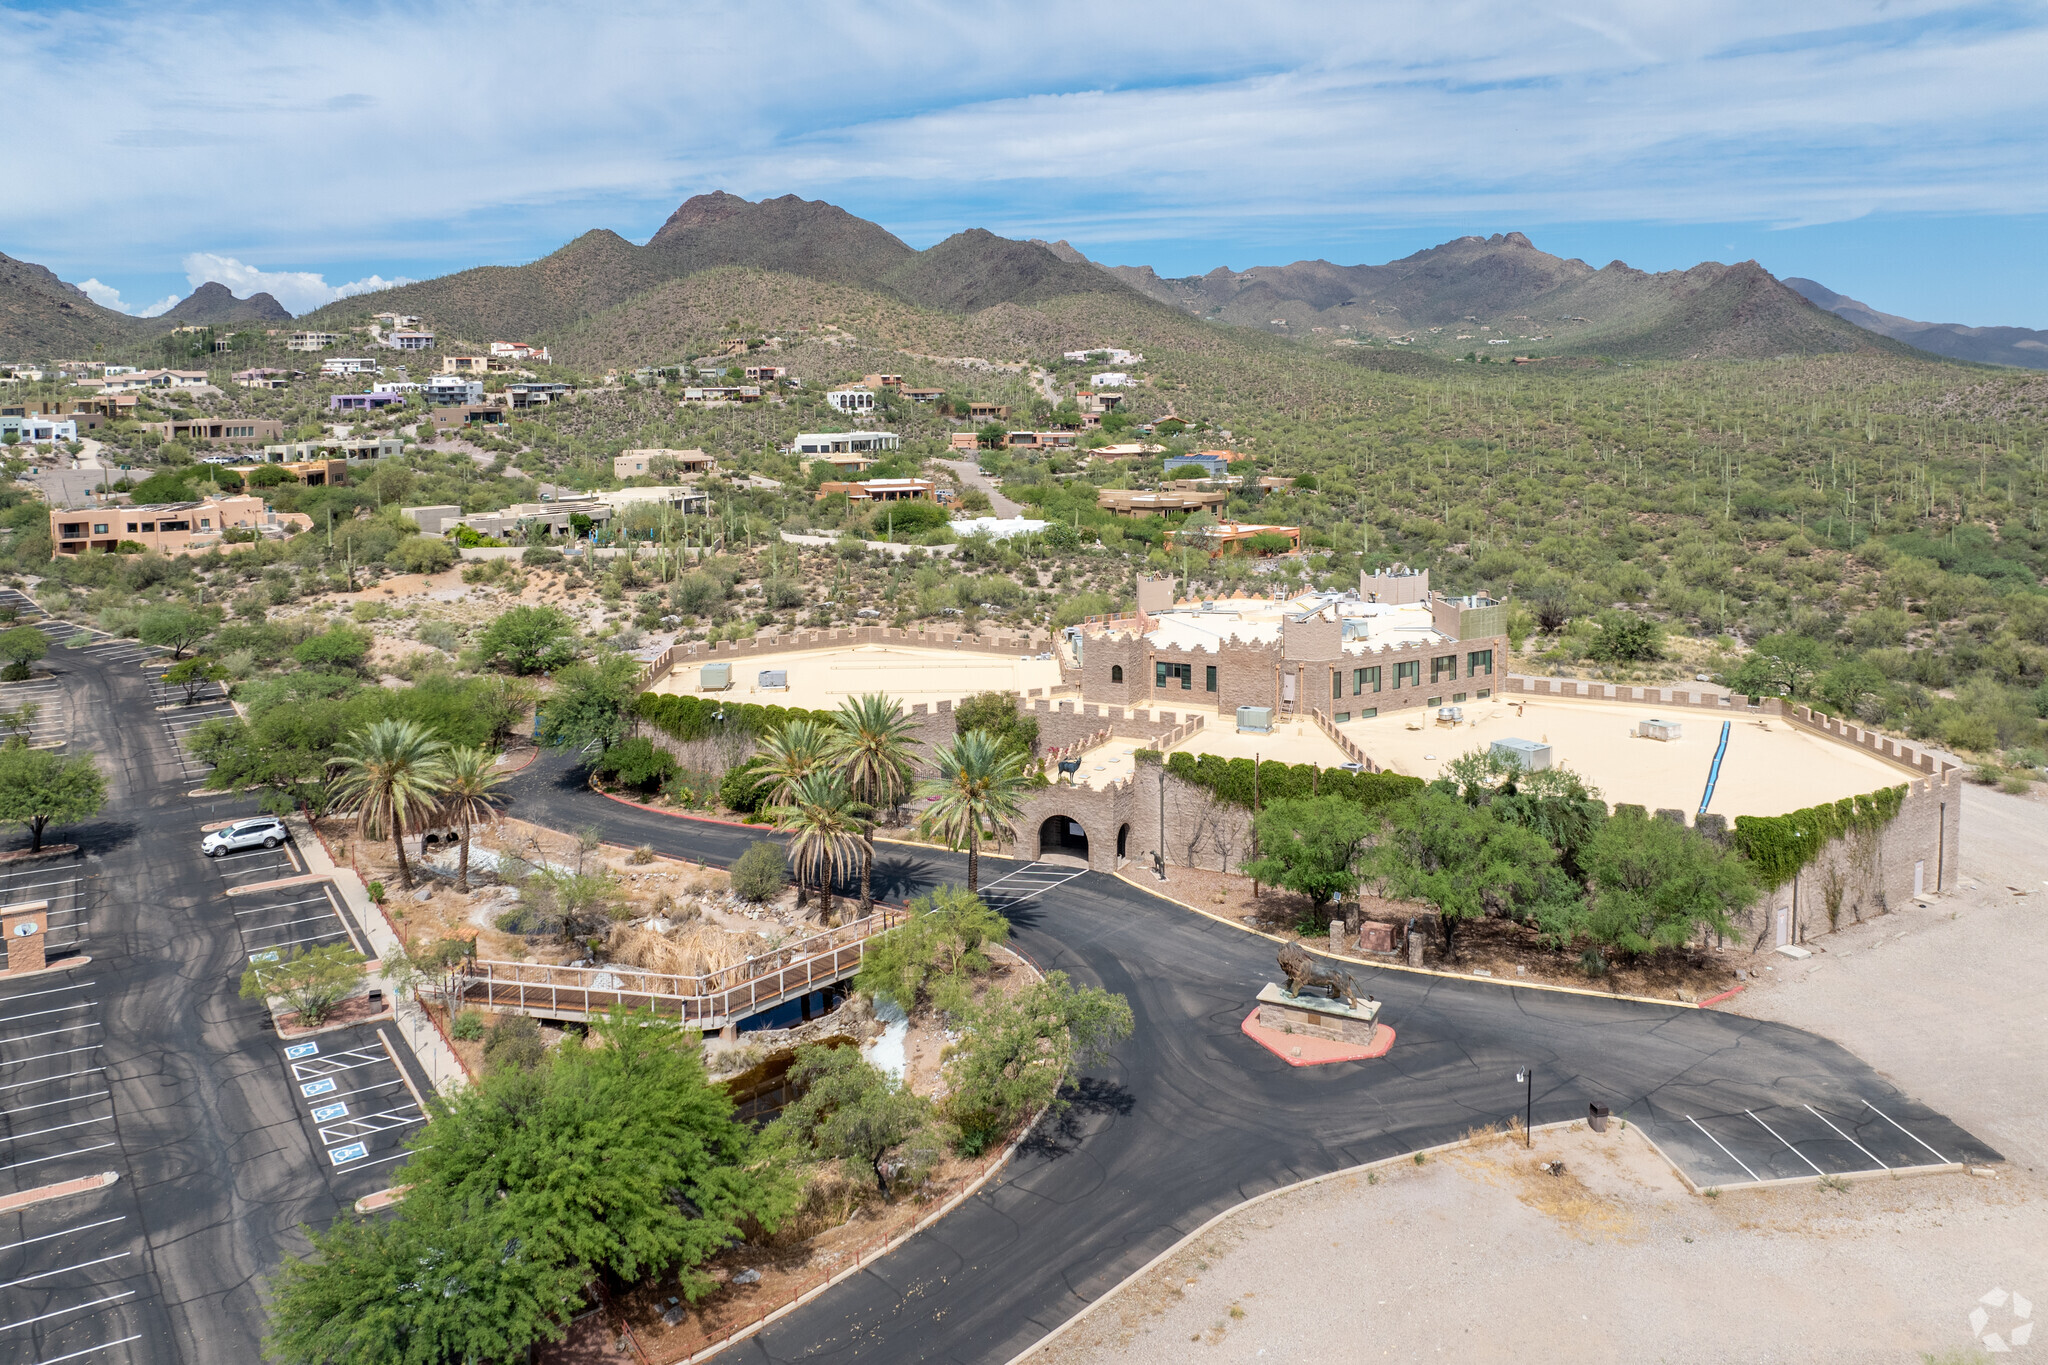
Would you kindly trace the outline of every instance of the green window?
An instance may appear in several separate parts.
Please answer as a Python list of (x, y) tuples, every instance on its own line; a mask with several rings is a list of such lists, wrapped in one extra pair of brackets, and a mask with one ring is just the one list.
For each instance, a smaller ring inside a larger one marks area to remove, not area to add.
[(1205, 666), (1205, 692), (1214, 693), (1218, 691), (1217, 667), (1213, 665)]
[(1333, 670), (1331, 677), (1331, 695), (1334, 701), (1343, 697), (1343, 680), (1341, 672)]
[(1490, 650), (1470, 651), (1467, 656), (1467, 665), (1466, 672), (1468, 677), (1487, 676), (1492, 674), (1493, 652)]
[(1335, 716), (1335, 722), (1339, 724), (1348, 723), (1352, 718), (1351, 712), (1338, 712)]
[(1431, 683), (1435, 684), (1447, 678), (1455, 680), (1457, 676), (1457, 659), (1455, 654), (1431, 658)]
[(1420, 685), (1420, 660), (1397, 662), (1395, 668), (1394, 688), (1398, 689), (1406, 685)]
[(1360, 695), (1367, 691), (1376, 693), (1382, 689), (1382, 668), (1377, 666), (1353, 670), (1353, 695)]
[(1357, 715), (1359, 719), (1368, 719), (1375, 718), (1377, 714), (1377, 708), (1369, 708), (1359, 711)]
[(1174, 680), (1178, 680), (1181, 690), (1191, 690), (1192, 682), (1192, 665), (1183, 663), (1171, 663), (1155, 660), (1155, 685), (1160, 688), (1168, 688)]

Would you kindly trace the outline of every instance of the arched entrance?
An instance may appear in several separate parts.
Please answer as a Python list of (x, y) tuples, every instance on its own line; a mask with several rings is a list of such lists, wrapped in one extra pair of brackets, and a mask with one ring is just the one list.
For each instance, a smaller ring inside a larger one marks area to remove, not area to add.
[(1127, 847), (1130, 827), (1127, 822), (1119, 826), (1116, 842), (1116, 857), (1121, 860), (1128, 856)]
[(1042, 822), (1039, 834), (1040, 857), (1050, 854), (1065, 854), (1086, 860), (1090, 854), (1087, 833), (1078, 822), (1061, 815), (1055, 815)]

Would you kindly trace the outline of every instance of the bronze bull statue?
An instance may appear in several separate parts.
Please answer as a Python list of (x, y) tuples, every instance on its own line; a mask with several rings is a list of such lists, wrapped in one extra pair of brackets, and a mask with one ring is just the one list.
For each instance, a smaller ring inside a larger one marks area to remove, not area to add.
[(1278, 964), (1286, 977), (1288, 993), (1299, 997), (1304, 987), (1317, 987), (1326, 991), (1332, 1000), (1339, 1000), (1354, 1008), (1359, 1005), (1354, 978), (1350, 974), (1321, 964), (1298, 944), (1290, 942), (1282, 946), (1278, 954)]

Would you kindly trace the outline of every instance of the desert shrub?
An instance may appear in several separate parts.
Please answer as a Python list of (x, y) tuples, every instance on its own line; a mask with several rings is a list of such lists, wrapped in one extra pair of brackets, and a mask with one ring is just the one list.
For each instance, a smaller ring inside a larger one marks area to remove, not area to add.
[(539, 1023), (528, 1015), (506, 1014), (498, 1017), (489, 1027), (484, 1044), (484, 1061), (487, 1071), (515, 1070), (532, 1071), (545, 1056), (546, 1050)]
[(764, 839), (751, 845), (732, 866), (730, 878), (733, 891), (743, 899), (757, 903), (772, 900), (782, 892), (789, 883), (786, 856), (781, 845)]
[(671, 753), (656, 746), (644, 736), (635, 736), (613, 745), (603, 753), (594, 766), (599, 775), (614, 776), (623, 786), (643, 791), (660, 784), (677, 771), (678, 763)]
[(451, 1037), (459, 1041), (476, 1041), (484, 1036), (486, 1029), (485, 1019), (482, 1013), (476, 1010), (464, 1010), (455, 1015), (449, 1029)]

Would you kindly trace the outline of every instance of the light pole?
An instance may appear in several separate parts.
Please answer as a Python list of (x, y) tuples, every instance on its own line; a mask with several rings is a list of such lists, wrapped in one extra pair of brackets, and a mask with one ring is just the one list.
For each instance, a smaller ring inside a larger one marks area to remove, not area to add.
[(1533, 1148), (1533, 1078), (1534, 1070), (1533, 1065), (1524, 1065), (1516, 1074), (1516, 1081), (1525, 1084), (1525, 1146)]

